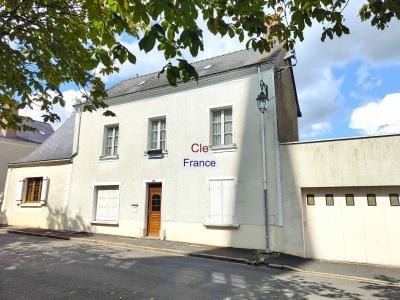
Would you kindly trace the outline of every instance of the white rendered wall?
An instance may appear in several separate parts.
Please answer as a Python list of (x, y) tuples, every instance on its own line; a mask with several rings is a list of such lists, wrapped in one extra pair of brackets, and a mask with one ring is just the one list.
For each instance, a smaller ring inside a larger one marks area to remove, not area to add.
[[(93, 113), (83, 113), (81, 122), (79, 152), (74, 161), (69, 212), (69, 218), (80, 217), (93, 232), (107, 233), (131, 236), (143, 236), (146, 230), (146, 184), (153, 181), (162, 183), (161, 233), (166, 239), (225, 246), (231, 246), (263, 249), (265, 245), (265, 224), (262, 181), (260, 116), (255, 100), (259, 92), (259, 83), (256, 67), (252, 74), (206, 85), (202, 85), (170, 94), (112, 105), (110, 109), (117, 114), (117, 118), (103, 117), (101, 111)], [(235, 178), (237, 182), (237, 219), (240, 229), (211, 229), (204, 226), (208, 218), (208, 180), (214, 178)], [(210, 144), (210, 109), (231, 106), (233, 110), (234, 138), (237, 148), (232, 151), (212, 152), (201, 154), (192, 153), (190, 148), (193, 143)], [(100, 182), (106, 184), (112, 182), (121, 182), (119, 224), (115, 226), (90, 225), (93, 218), (94, 184)], [(167, 146), (168, 154), (162, 159), (149, 159), (143, 154), (147, 150), (148, 118), (166, 116), (167, 130)], [(103, 161), (99, 160), (102, 150), (104, 125), (119, 123), (119, 160)], [(270, 101), (270, 109), (266, 114), (266, 128), (268, 161), (271, 165), (268, 170), (271, 186), (269, 190), (269, 199), (275, 199), (276, 188), (275, 171), (275, 141), (273, 129), (272, 109), (273, 101)], [(183, 168), (183, 158), (216, 160), (216, 168)], [(262, 71), (262, 78), (270, 87), (270, 96), (273, 96), (272, 70)], [(275, 222), (275, 201), (271, 201), (271, 223)], [(132, 204), (138, 204), (137, 211), (133, 209)]]

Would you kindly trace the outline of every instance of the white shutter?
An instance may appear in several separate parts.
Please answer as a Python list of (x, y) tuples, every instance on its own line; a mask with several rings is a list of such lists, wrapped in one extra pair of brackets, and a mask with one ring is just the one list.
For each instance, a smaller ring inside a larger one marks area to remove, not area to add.
[(236, 209), (236, 189), (234, 180), (209, 180), (209, 223), (217, 225), (229, 225), (236, 224), (236, 217), (235, 213)]
[(221, 195), (223, 216), (222, 221), (223, 224), (236, 224), (236, 219), (235, 215), (236, 207), (236, 193), (235, 184), (234, 180), (224, 180), (222, 181), (221, 182)]
[(221, 181), (217, 180), (212, 180), (210, 181), (209, 182), (209, 223), (212, 224), (221, 224), (222, 222), (221, 197), (220, 198), (221, 192)]
[(20, 178), (17, 182), (16, 195), (16, 200), (18, 206), (21, 202), (23, 197), (23, 191), (25, 179), (24, 178)]
[(97, 191), (96, 217), (96, 221), (104, 221), (117, 222), (119, 213), (119, 189), (111, 187), (107, 188), (99, 187)]
[(49, 179), (46, 175), (45, 177), (43, 177), (42, 185), (41, 196), (40, 200), (41, 200), (42, 205), (44, 205), (46, 203), (47, 199), (49, 183)]

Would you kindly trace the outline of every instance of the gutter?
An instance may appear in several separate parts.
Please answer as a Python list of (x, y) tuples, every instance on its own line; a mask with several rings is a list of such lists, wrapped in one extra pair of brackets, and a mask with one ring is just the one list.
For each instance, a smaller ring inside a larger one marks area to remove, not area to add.
[(7, 163), (8, 168), (26, 167), (33, 166), (45, 165), (52, 164), (65, 164), (72, 163), (72, 159), (70, 158), (65, 158), (67, 159), (50, 160), (36, 161), (30, 162), (12, 163)]

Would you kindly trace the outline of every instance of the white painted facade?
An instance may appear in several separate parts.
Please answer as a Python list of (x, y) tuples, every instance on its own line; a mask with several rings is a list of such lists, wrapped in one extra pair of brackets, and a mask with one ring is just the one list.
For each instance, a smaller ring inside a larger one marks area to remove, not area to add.
[[(400, 240), (397, 236), (400, 228), (400, 206), (391, 205), (389, 197), (400, 193), (400, 166), (399, 161), (400, 135), (325, 141), (281, 143), (286, 140), (297, 141), (297, 107), (292, 93), (284, 94), (294, 86), (287, 78), (279, 83), (276, 70), (272, 64), (263, 64), (260, 77), (269, 87), (269, 101), (264, 124), (266, 148), (265, 166), (268, 200), (268, 227), (266, 220), (263, 178), (262, 133), (261, 116), (255, 101), (260, 90), (257, 66), (232, 71), (174, 87), (161, 87), (149, 91), (127, 94), (109, 100), (110, 109), (118, 116), (112, 118), (102, 116), (102, 111), (91, 113), (78, 112), (75, 121), (73, 164), (9, 167), (6, 202), (2, 207), (2, 215), (9, 224), (86, 231), (137, 237), (148, 236), (149, 188), (155, 182), (162, 191), (161, 201), (150, 208), (161, 213), (159, 239), (214, 245), (271, 250), (306, 257), (334, 260), (399, 266)], [(36, 176), (40, 173), (50, 178), (48, 207), (25, 208), (17, 205), (15, 196), (18, 178)], [(194, 143), (209, 147), (212, 143), (212, 112), (216, 109), (231, 110), (233, 145), (211, 149), (207, 152), (193, 152), (191, 147)], [(160, 158), (151, 158), (148, 152), (154, 128), (159, 139), (162, 128), (166, 129), (165, 148)], [(59, 221), (51, 225), (45, 221), (52, 206), (60, 207)], [(183, 165), (185, 160), (214, 161), (216, 166), (200, 167)], [(367, 194), (375, 194), (376, 206), (368, 205)], [(346, 193), (354, 196), (354, 205), (346, 205)], [(314, 205), (307, 205), (307, 195), (313, 195)], [(156, 127), (152, 128), (152, 120), (163, 120)], [(266, 226), (270, 236), (270, 245), (266, 241)], [(333, 205), (327, 205), (327, 196), (332, 197)], [(105, 147), (109, 147), (109, 157), (104, 157)]]
[[(80, 128), (78, 155), (74, 158), (68, 215), (71, 220), (78, 216), (95, 232), (141, 237), (146, 236), (147, 222), (147, 188), (149, 183), (162, 183), (161, 224), (160, 236), (164, 239), (196, 243), (261, 249), (265, 248), (265, 221), (263, 193), (260, 115), (255, 100), (259, 92), (259, 82), (256, 66), (250, 70), (232, 73), (216, 82), (215, 78), (210, 80), (175, 89), (161, 95), (131, 96), (110, 102), (110, 108), (118, 116), (113, 118), (103, 117), (100, 112), (94, 113), (83, 113), (80, 122), (75, 128)], [(233, 141), (235, 146), (212, 150), (206, 153), (194, 153), (191, 149), (192, 144), (210, 145), (211, 110), (231, 107), (233, 123)], [(229, 181), (234, 207), (224, 207), (233, 211), (234, 219), (225, 218), (221, 224), (227, 226), (213, 226), (210, 214), (214, 208), (210, 206), (210, 194), (216, 180)], [(97, 199), (95, 186), (114, 186), (117, 181), (119, 188), (119, 214), (117, 222), (96, 222), (95, 209)], [(162, 159), (151, 159), (145, 154), (149, 143), (149, 119), (166, 117), (166, 153)], [(101, 160), (104, 131), (104, 127), (118, 123), (119, 129), (119, 159)], [(273, 130), (267, 130), (268, 158), (271, 163), (268, 173), (270, 178), (275, 178), (275, 134)], [(216, 167), (191, 167), (182, 165), (185, 158), (192, 160), (204, 160), (215, 161)], [(269, 86), (273, 97), (273, 69), (269, 67), (262, 71), (262, 78)], [(273, 101), (266, 115), (266, 128), (274, 128)], [(276, 185), (271, 183), (270, 198), (276, 198)], [(270, 216), (274, 223), (275, 213)]]

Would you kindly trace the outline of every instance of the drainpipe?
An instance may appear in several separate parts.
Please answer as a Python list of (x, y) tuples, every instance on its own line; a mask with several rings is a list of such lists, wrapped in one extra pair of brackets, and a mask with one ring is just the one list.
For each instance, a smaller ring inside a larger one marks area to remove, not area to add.
[[(265, 127), (264, 114), (260, 113), (261, 117), (260, 121), (261, 131), (262, 153), (263, 178), (264, 203), (265, 214), (266, 238), (266, 248), (265, 250), (268, 254), (270, 251), (269, 247), (270, 245), (269, 224), (268, 211), (269, 213), (268, 203), (267, 182), (267, 169), (266, 160), (267, 162), (266, 155), (266, 148)], [(258, 65), (258, 73), (259, 83), (261, 80), (260, 67)]]
[[(78, 154), (79, 148), (80, 134), (81, 124), (82, 110), (80, 106), (79, 105), (76, 109), (76, 113), (79, 115), (75, 117), (79, 118), (76, 120), (78, 124), (75, 123), (77, 126), (77, 128), (74, 128), (74, 135), (73, 152), (70, 158), (73, 160), (76, 155)], [(68, 228), (69, 212), (69, 207), (71, 195), (72, 179), (74, 172), (74, 165), (75, 165), (72, 160), (72, 163), (69, 181), (68, 192), (68, 193), (65, 216), (66, 218), (66, 224), (61, 224), (67, 228), (63, 229), (70, 229)]]

